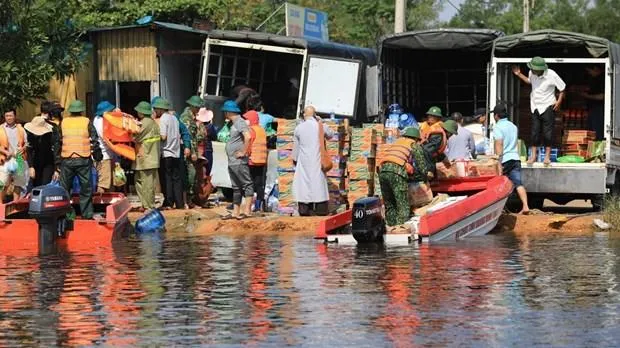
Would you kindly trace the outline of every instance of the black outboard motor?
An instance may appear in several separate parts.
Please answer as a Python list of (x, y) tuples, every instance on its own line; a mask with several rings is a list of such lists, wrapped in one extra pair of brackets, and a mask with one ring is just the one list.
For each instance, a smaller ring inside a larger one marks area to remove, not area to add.
[(38, 186), (32, 190), (29, 208), (29, 215), (37, 221), (39, 228), (39, 250), (43, 251), (54, 245), (57, 237), (64, 237), (65, 231), (67, 226), (66, 221), (66, 214), (72, 210), (70, 196), (64, 188), (52, 185)]
[(359, 243), (383, 243), (386, 232), (386, 226), (382, 211), (383, 211), (382, 202), (380, 198), (376, 197), (367, 197), (356, 200), (353, 205), (352, 212), (352, 234), (355, 240)]

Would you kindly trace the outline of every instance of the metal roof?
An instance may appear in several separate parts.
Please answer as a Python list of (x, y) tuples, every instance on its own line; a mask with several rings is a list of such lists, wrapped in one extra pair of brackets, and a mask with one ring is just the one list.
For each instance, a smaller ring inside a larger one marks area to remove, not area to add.
[(192, 27), (180, 24), (166, 22), (154, 21), (146, 24), (137, 24), (121, 26), (94, 28), (87, 30), (90, 32), (99, 32), (120, 30), (133, 29), (138, 28), (155, 27), (178, 31), (193, 33), (207, 36), (209, 33), (208, 31), (200, 30), (192, 28)]

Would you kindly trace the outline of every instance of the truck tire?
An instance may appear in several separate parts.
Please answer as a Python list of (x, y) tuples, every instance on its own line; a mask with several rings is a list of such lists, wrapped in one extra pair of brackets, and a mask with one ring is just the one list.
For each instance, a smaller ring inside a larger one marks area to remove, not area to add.
[(595, 212), (599, 212), (603, 210), (605, 202), (606, 196), (605, 194), (596, 194), (598, 195), (593, 195), (591, 199), (591, 203)]

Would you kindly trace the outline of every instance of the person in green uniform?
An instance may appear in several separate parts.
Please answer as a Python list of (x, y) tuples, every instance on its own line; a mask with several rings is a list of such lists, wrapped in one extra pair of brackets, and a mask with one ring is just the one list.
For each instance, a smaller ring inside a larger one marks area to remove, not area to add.
[(410, 218), (410, 206), (408, 198), (408, 186), (409, 176), (415, 174), (414, 152), (417, 154), (416, 159), (420, 158), (417, 142), (420, 138), (420, 133), (417, 128), (409, 127), (404, 132), (401, 137), (388, 147), (384, 153), (379, 154), (380, 159), (379, 168), (379, 179), (385, 207), (386, 221), (388, 226), (396, 226), (404, 224)]
[(134, 109), (137, 113), (141, 123), (140, 131), (133, 136), (136, 144), (136, 159), (132, 166), (135, 174), (135, 182), (136, 190), (142, 205), (141, 211), (155, 208), (155, 188), (160, 162), (160, 143), (161, 139), (159, 125), (151, 118), (152, 112), (152, 106), (147, 102), (142, 100)]
[(98, 140), (98, 135), (93, 124), (88, 118), (84, 116), (85, 108), (83, 103), (78, 100), (74, 100), (70, 105), (68, 109), (70, 117), (65, 118), (60, 122), (59, 133), (56, 146), (54, 148), (57, 171), (60, 175), (60, 181), (61, 185), (67, 192), (71, 192), (74, 177), (78, 177), (80, 184), (80, 208), (82, 219), (93, 219), (92, 187), (91, 172), (93, 168), (93, 160), (98, 161), (102, 160), (102, 155)]
[(180, 116), (179, 120), (187, 127), (191, 140), (191, 151), (190, 160), (185, 162), (186, 166), (186, 173), (187, 179), (186, 186), (186, 190), (188, 194), (188, 199), (186, 200), (191, 207), (196, 201), (196, 195), (195, 188), (198, 174), (204, 176), (204, 142), (207, 136), (207, 131), (204, 124), (195, 120), (201, 107), (204, 107), (204, 100), (198, 96), (191, 96), (186, 102), (188, 106)]
[(443, 134), (435, 133), (431, 134), (423, 141), (422, 145), (425, 151), (425, 156), (427, 164), (429, 168), (429, 175), (432, 179), (436, 174), (436, 163), (442, 162), (446, 168), (451, 168), (451, 162), (445, 154), (445, 152), (449, 138), (458, 134), (458, 124), (453, 120), (447, 120), (440, 125), (443, 130)]

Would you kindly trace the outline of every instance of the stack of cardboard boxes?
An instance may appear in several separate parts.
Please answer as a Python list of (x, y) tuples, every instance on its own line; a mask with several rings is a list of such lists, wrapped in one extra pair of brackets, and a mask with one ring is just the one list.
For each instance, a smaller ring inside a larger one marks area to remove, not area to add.
[(277, 119), (278, 124), (276, 148), (278, 156), (278, 180), (279, 202), (280, 212), (289, 214), (293, 212), (295, 208), (295, 203), (292, 190), (295, 167), (292, 154), (293, 150), (293, 136), (295, 128), (297, 125), (297, 120)]
[[(329, 193), (329, 199), (330, 211), (335, 211), (340, 209), (346, 202), (346, 161), (350, 146), (349, 138), (346, 132), (348, 124), (341, 120), (324, 120), (324, 123), (337, 134), (331, 139), (327, 140), (327, 153), (331, 157), (333, 164), (333, 168), (327, 173)], [(294, 212), (296, 205), (293, 193), (293, 180), (295, 171), (295, 167), (292, 154), (294, 141), (293, 139), (295, 127), (299, 124), (297, 120), (278, 119), (277, 142), (276, 148), (278, 155), (278, 178), (279, 200), (280, 213), (285, 214), (290, 214)]]
[(380, 195), (380, 187), (378, 183), (378, 177), (376, 174), (376, 160), (377, 146), (383, 143), (384, 129), (383, 124), (364, 124), (362, 128), (355, 128), (352, 130), (351, 143), (351, 150), (349, 156), (347, 165), (348, 179), (348, 202), (351, 206), (357, 199), (374, 195)]
[(595, 141), (596, 137), (596, 133), (592, 131), (584, 130), (568, 130), (565, 134), (562, 140), (563, 145), (562, 147), (563, 151), (563, 155), (571, 155), (580, 156), (586, 159), (590, 157), (590, 155), (588, 152), (589, 146), (592, 147), (591, 143)]

